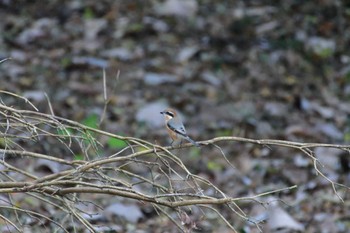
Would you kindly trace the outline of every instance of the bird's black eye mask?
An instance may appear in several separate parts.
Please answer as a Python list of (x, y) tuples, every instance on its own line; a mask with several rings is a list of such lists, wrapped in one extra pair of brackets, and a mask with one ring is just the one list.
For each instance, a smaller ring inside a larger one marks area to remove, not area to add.
[(168, 111), (166, 112), (165, 113), (165, 114), (171, 117), (174, 117), (174, 114), (172, 112)]
[(172, 118), (176, 115), (171, 111), (162, 111), (164, 112), (160, 112), (160, 113), (171, 117)]

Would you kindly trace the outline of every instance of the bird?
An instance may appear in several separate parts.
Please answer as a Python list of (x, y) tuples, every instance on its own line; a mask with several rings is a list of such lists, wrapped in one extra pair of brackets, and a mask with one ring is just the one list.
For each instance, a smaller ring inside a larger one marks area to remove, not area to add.
[(181, 144), (182, 139), (184, 139), (190, 142), (197, 147), (199, 147), (199, 144), (193, 140), (187, 135), (186, 130), (184, 126), (180, 117), (175, 110), (171, 108), (168, 108), (161, 112), (160, 113), (165, 116), (165, 121), (168, 132), (170, 136), (173, 141), (172, 144), (175, 142), (177, 143), (180, 142)]

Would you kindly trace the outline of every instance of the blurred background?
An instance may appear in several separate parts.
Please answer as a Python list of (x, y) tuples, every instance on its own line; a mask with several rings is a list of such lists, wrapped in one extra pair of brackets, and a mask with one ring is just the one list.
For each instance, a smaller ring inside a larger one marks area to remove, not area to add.
[[(254, 0), (250, 1), (178, 0), (125, 1), (121, 0), (28, 1), (0, 0), (0, 59), (12, 58), (0, 64), (1, 89), (22, 95), (32, 101), (41, 112), (50, 113), (46, 93), (57, 116), (96, 126), (99, 122), (105, 105), (102, 70), (106, 70), (108, 107), (100, 128), (116, 134), (141, 138), (156, 144), (169, 145), (162, 116), (158, 113), (170, 105), (181, 112), (189, 135), (196, 140), (206, 140), (219, 136), (238, 136), (258, 139), (265, 138), (309, 142), (347, 144), (350, 140), (350, 5), (349, 1), (331, 0), (301, 1), (297, 0), (274, 1)], [(193, 173), (208, 177), (232, 196), (242, 196), (296, 184), (298, 189), (279, 198), (288, 202), (288, 216), (295, 221), (294, 230), (309, 232), (346, 232), (349, 226), (349, 203), (340, 203), (329, 183), (316, 176), (312, 162), (300, 152), (279, 148), (269, 148), (248, 144), (227, 142), (219, 144), (237, 170), (233, 170), (223, 159), (218, 150), (209, 146), (201, 149), (190, 149), (180, 157), (187, 164), (192, 164)], [(318, 149), (314, 152), (325, 166), (325, 173), (335, 181), (349, 186), (349, 154), (338, 150)], [(25, 103), (18, 103), (18, 99), (3, 94), (0, 99), (4, 104), (29, 108)], [(247, 213), (258, 218), (264, 212), (247, 205)], [(241, 224), (242, 233), (255, 227)], [(219, 232), (205, 226), (208, 232)]]

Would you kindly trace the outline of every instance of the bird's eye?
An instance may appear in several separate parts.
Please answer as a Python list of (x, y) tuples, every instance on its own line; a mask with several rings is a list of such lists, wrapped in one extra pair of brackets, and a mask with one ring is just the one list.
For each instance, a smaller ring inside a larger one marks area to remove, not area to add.
[(174, 114), (172, 112), (168, 111), (167, 110), (166, 115), (167, 115), (171, 117), (174, 117)]

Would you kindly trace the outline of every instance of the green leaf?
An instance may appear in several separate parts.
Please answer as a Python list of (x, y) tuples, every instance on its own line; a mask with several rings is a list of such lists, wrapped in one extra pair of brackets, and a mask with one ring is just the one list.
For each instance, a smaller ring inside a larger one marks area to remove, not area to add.
[(110, 137), (107, 142), (107, 143), (110, 148), (121, 149), (126, 147), (129, 145), (123, 140), (121, 140), (116, 138)]
[(326, 59), (324, 58), (328, 58), (332, 56), (334, 51), (332, 50), (334, 49), (328, 48), (323, 48), (316, 52), (320, 57)]
[(84, 9), (83, 18), (86, 19), (93, 19), (95, 16), (93, 10), (89, 7), (88, 7)]
[(60, 62), (62, 67), (63, 67), (67, 68), (72, 62), (70, 58), (65, 57), (63, 58), (62, 58)]
[(233, 134), (232, 129), (225, 129), (223, 130), (219, 130), (215, 132), (215, 134), (217, 137), (226, 136), (232, 136)]
[(99, 118), (97, 114), (92, 114), (90, 115), (83, 120), (82, 123), (83, 124), (89, 127), (96, 129), (98, 128), (97, 125), (98, 127), (98, 122)]
[(217, 163), (214, 161), (209, 161), (207, 164), (207, 168), (212, 171), (218, 171), (222, 170), (222, 166), (218, 163)]
[(74, 156), (74, 160), (84, 160), (84, 156), (81, 154), (75, 154)]
[(138, 23), (135, 23), (131, 24), (128, 28), (128, 30), (131, 32), (139, 32), (143, 30), (144, 26), (143, 24)]
[(69, 128), (63, 127), (62, 128), (58, 128), (57, 130), (57, 134), (60, 135), (65, 136), (69, 136), (73, 134), (73, 130)]
[(201, 154), (199, 149), (194, 147), (192, 148), (191, 149), (189, 153), (189, 157), (192, 161), (193, 160), (200, 158)]
[(346, 142), (350, 142), (350, 132), (348, 132), (344, 134), (344, 141)]

